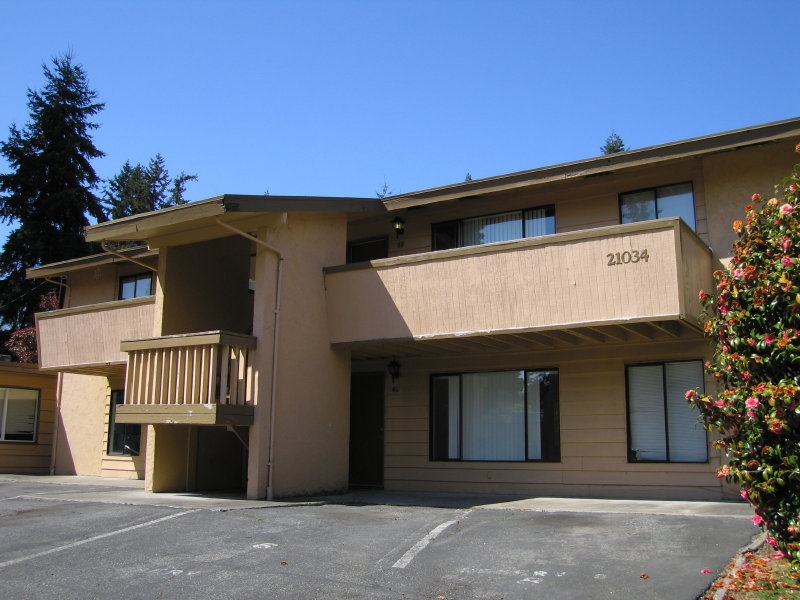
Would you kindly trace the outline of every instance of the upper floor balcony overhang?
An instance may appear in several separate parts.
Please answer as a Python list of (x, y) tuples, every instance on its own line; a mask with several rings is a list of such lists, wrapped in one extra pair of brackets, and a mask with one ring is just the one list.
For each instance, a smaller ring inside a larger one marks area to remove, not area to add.
[(710, 288), (712, 279), (712, 250), (679, 218), (664, 219), (414, 255), (325, 269), (325, 282), (332, 345), (351, 348), (355, 358), (452, 352), (483, 352), (607, 342), (702, 336), (697, 291)]
[(40, 369), (84, 374), (107, 375), (122, 373), (129, 356), (119, 348), (121, 340), (144, 337), (152, 334), (155, 311), (155, 296), (147, 296), (133, 299), (113, 301), (57, 310), (36, 314)]

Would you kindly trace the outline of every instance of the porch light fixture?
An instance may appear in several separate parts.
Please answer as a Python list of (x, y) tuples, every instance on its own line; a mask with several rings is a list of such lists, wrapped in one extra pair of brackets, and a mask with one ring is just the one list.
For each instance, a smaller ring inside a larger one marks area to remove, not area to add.
[(392, 225), (398, 238), (404, 234), (405, 226), (405, 221), (399, 216), (394, 218), (391, 222)]
[(396, 382), (400, 375), (400, 365), (396, 360), (392, 360), (387, 366), (387, 370), (391, 378), (392, 382), (392, 391), (395, 392), (399, 391), (398, 387)]

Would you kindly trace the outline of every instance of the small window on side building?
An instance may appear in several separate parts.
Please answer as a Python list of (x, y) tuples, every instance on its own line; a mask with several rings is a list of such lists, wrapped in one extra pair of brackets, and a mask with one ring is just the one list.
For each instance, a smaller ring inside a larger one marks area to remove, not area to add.
[(120, 277), (119, 290), (118, 299), (122, 300), (152, 295), (152, 284), (153, 278), (152, 273), (142, 273), (140, 274)]

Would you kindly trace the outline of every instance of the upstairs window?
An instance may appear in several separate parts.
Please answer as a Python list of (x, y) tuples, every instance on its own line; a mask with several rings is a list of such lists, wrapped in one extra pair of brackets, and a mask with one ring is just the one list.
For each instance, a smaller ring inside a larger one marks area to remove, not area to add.
[(353, 263), (364, 262), (388, 257), (388, 236), (382, 236), (380, 237), (363, 240), (358, 240), (347, 243), (347, 263)]
[(555, 209), (553, 205), (541, 207), (439, 223), (433, 225), (432, 250), (442, 250), (533, 237), (555, 233)]
[(141, 273), (120, 278), (119, 291), (119, 295), (118, 299), (122, 300), (152, 295), (152, 282), (153, 278), (152, 273)]
[(36, 442), (38, 420), (39, 390), (16, 388), (0, 388), (0, 442)]
[(688, 182), (620, 194), (620, 213), (621, 223), (631, 223), (669, 217), (681, 217), (688, 226), (695, 230), (695, 211), (692, 182)]
[(493, 461), (560, 461), (560, 448), (558, 370), (550, 369), (435, 375), (431, 382), (431, 437), (430, 460)]

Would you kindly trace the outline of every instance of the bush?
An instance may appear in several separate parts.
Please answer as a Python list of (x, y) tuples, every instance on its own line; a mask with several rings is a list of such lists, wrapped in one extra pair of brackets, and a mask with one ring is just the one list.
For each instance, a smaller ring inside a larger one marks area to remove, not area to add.
[(800, 167), (799, 163), (776, 190), (776, 196), (765, 201), (757, 194), (752, 197), (752, 204), (745, 207), (745, 218), (732, 223), (738, 238), (734, 244), (734, 254), (728, 270), (715, 272), (716, 294), (699, 293), (705, 316), (705, 332), (715, 343), (714, 359), (705, 368), (718, 382), (717, 395), (705, 395), (691, 389), (686, 399), (699, 408), (707, 430), (719, 432), (722, 436), (712, 444), (727, 454), (730, 463), (719, 468), (718, 475), (741, 485), (741, 495), (755, 507), (754, 523), (769, 532), (768, 541), (787, 554), (796, 568), (800, 568), (800, 405), (800, 259)]

